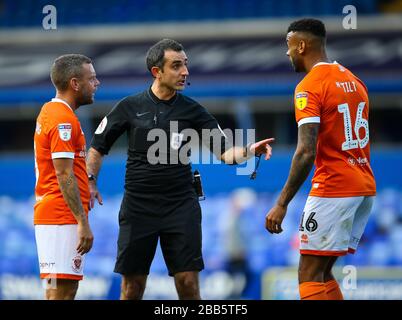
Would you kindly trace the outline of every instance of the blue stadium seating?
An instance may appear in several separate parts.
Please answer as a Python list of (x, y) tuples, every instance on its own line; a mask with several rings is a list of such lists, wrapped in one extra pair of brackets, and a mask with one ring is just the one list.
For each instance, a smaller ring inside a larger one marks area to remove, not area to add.
[[(337, 15), (342, 14), (342, 8), (346, 5), (355, 5), (360, 14), (377, 14), (377, 0), (338, 0), (324, 1), (302, 0), (250, 0), (246, 1), (228, 0), (215, 1), (211, 0), (177, 0), (173, 1), (155, 0), (151, 1), (141, 0), (129, 1), (125, 0), (105, 1), (88, 0), (79, 2), (64, 0), (56, 0), (51, 2), (57, 9), (59, 25), (75, 25), (160, 22), (176, 22), (216, 20), (300, 16), (314, 16)], [(43, 0), (34, 1), (27, 0), (4, 0), (0, 5), (0, 27), (41, 27), (41, 22), (44, 16), (41, 9), (50, 2)]]
[[(266, 211), (272, 203), (273, 194), (259, 194), (256, 202), (243, 213), (241, 226), (244, 233), (247, 237), (246, 250), (250, 267), (253, 272), (261, 272), (270, 266), (282, 266), (295, 265), (298, 252), (295, 240), (297, 236), (301, 209), (299, 205), (289, 211), (287, 219), (284, 225), (285, 232), (280, 236), (269, 235), (264, 228), (264, 218)], [(36, 248), (33, 227), (31, 223), (33, 200), (17, 200), (3, 195), (0, 199), (0, 237), (5, 240), (0, 242), (0, 274), (8, 273), (17, 274), (37, 274), (37, 265)], [(387, 199), (390, 190), (381, 190), (378, 195), (374, 209), (360, 247), (356, 254), (344, 257), (342, 262), (346, 264), (373, 266), (389, 266), (402, 264), (402, 221), (400, 217), (400, 203), (402, 203), (402, 190), (393, 190), (392, 208), (389, 212), (392, 216), (384, 218), (394, 223), (384, 223), (383, 211), (384, 207), (388, 206)], [(86, 270), (89, 274), (111, 275), (114, 265), (118, 227), (117, 218), (121, 199), (120, 195), (112, 197), (105, 197), (105, 206), (99, 206), (91, 212), (91, 222), (95, 237), (94, 247), (87, 259)], [(210, 197), (202, 203), (203, 215), (203, 249), (207, 270), (224, 269), (227, 258), (227, 252), (225, 248), (225, 224), (228, 219), (230, 204), (230, 194), (222, 194)], [(166, 272), (166, 267), (159, 248), (151, 271)], [(294, 201), (299, 204), (303, 203), (307, 194), (299, 194)]]

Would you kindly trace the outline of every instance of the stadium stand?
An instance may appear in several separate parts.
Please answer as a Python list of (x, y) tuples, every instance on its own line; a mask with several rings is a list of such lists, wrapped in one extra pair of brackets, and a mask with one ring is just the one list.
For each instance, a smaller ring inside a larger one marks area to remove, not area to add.
[[(184, 0), (168, 1), (158, 0), (150, 1), (142, 0), (132, 1), (126, 0), (104, 1), (92, 0), (82, 1), (78, 7), (76, 3), (66, 0), (56, 0), (51, 3), (57, 7), (58, 12), (61, 13), (59, 21), (60, 25), (68, 25), (72, 26), (93, 24), (142, 23), (153, 22), (157, 23), (169, 21), (175, 22), (219, 20), (299, 16), (326, 16), (339, 14), (339, 8), (348, 5), (355, 5), (361, 14), (374, 14), (378, 12), (378, 0), (346, 0), (338, 1), (286, 0), (282, 1), (268, 0), (251, 0), (247, 1), (227, 0), (216, 1), (212, 0), (194, 0), (190, 1)], [(3, 0), (0, 15), (0, 26), (17, 28), (26, 27), (35, 27), (42, 18), (41, 12), (37, 12), (36, 8), (46, 6), (49, 1), (41, 0), (37, 1), (23, 0), (16, 1), (10, 0)]]
[[(52, 1), (57, 10), (58, 31), (42, 30), (43, 8), (49, 1), (0, 0), (0, 174), (3, 182), (0, 187), (0, 299), (42, 299), (32, 221), (33, 189), (35, 183), (32, 144), (35, 117), (42, 103), (51, 98), (54, 92), (47, 75), (51, 61), (60, 54), (74, 50), (89, 55), (93, 58), (101, 84), (93, 107), (79, 112), (88, 141), (100, 119), (122, 97), (144, 88), (150, 83), (144, 64), (146, 48), (157, 38), (169, 36), (182, 41), (190, 58), (191, 85), (185, 93), (197, 98), (216, 116), (224, 128), (256, 128), (259, 136), (275, 136), (277, 140), (272, 161), (262, 164), (256, 180), (252, 181), (246, 176), (236, 176), (235, 167), (196, 165), (202, 173), (207, 200), (201, 203), (203, 211), (203, 241), (206, 269), (202, 274), (202, 290), (204, 298), (225, 299), (236, 296), (248, 299), (274, 298), (287, 299), (296, 297), (283, 288), (294, 288), (286, 283), (279, 284), (274, 295), (265, 295), (264, 273), (271, 268), (293, 267), (297, 265), (298, 254), (296, 237), (301, 211), (309, 186), (309, 180), (293, 202), (281, 236), (273, 237), (266, 232), (263, 225), (266, 212), (275, 199), (286, 177), (294, 147), (296, 128), (292, 111), (292, 92), (300, 77), (293, 73), (285, 55), (284, 32), (293, 17), (312, 16), (328, 18), (330, 35), (328, 46), (331, 57), (351, 68), (368, 84), (371, 97), (370, 131), (373, 149), (373, 166), (379, 190), (374, 209), (360, 247), (356, 254), (341, 259), (338, 264), (374, 268), (373, 272), (361, 281), (361, 289), (354, 297), (376, 298), (370, 291), (382, 292), (381, 298), (402, 299), (402, 278), (398, 272), (402, 266), (402, 171), (393, 169), (402, 163), (402, 132), (400, 128), (402, 97), (401, 15), (389, 22), (387, 13), (398, 13), (401, 1), (349, 0), (324, 1), (302, 0), (258, 0), (240, 1), (232, 0), (154, 1), (138, 0), (94, 1)], [(100, 179), (100, 187), (105, 198), (104, 206), (95, 208), (90, 217), (95, 237), (94, 247), (88, 256), (87, 276), (77, 296), (83, 299), (118, 299), (120, 278), (112, 272), (116, 253), (117, 219), (122, 193), (124, 170), (124, 139), (121, 139), (105, 163)], [(239, 237), (247, 237), (246, 253), (250, 274), (247, 282), (228, 272), (225, 222), (230, 214), (228, 209), (235, 191), (246, 190), (255, 194), (255, 199), (245, 207), (240, 217)], [(167, 276), (162, 254), (158, 250), (146, 295), (146, 299), (176, 299), (174, 288)], [(342, 8), (346, 5), (355, 5), (358, 13), (358, 30), (344, 31), (341, 26)], [(398, 269), (394, 280), (388, 281), (392, 268)]]

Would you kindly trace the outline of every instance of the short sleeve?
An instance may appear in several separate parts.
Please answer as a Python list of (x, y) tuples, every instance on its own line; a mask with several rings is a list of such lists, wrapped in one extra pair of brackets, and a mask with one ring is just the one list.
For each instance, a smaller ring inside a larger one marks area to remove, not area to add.
[(295, 113), (296, 121), (299, 126), (306, 123), (320, 123), (321, 112), (320, 93), (321, 88), (320, 84), (316, 84), (307, 82), (305, 83), (303, 82), (297, 86), (295, 91), (294, 98)]
[(52, 123), (48, 129), (48, 132), (50, 144), (50, 150), (52, 159), (67, 158), (74, 159), (75, 153), (75, 143), (77, 134), (80, 129), (79, 125), (71, 117), (67, 117), (64, 119), (58, 119), (52, 122)]
[(91, 142), (91, 146), (98, 151), (103, 154), (107, 154), (114, 143), (121, 134), (127, 130), (129, 126), (129, 123), (125, 107), (128, 102), (124, 99), (116, 104), (112, 110), (102, 120), (98, 126), (95, 132)]

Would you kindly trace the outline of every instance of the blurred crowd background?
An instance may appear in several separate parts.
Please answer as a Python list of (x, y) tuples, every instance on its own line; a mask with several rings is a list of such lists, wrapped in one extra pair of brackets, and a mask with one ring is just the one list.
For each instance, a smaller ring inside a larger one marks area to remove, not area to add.
[[(185, 47), (188, 58), (191, 84), (183, 93), (201, 102), (218, 120), (223, 129), (256, 129), (256, 138), (276, 137), (272, 160), (261, 163), (256, 180), (250, 180), (247, 175), (236, 175), (236, 168), (218, 164), (193, 166), (201, 172), (206, 198), (201, 204), (203, 211), (203, 249), (206, 268), (201, 274), (202, 297), (213, 299), (297, 299), (296, 270), (298, 259), (298, 228), (303, 207), (311, 184), (309, 179), (291, 204), (284, 225), (284, 232), (274, 236), (264, 230), (264, 217), (274, 202), (286, 179), (297, 137), (293, 108), (293, 90), (304, 75), (294, 73), (286, 55), (286, 30), (291, 21), (303, 17), (321, 18), (327, 25), (329, 57), (350, 69), (367, 84), (370, 96), (370, 138), (372, 149), (372, 165), (377, 181), (378, 193), (370, 220), (357, 253), (339, 259), (337, 276), (344, 285), (345, 296), (352, 299), (402, 299), (402, 0), (328, 0), (323, 1), (303, 0), (172, 0), (54, 1), (0, 0), (0, 299), (42, 299), (43, 293), (38, 277), (39, 272), (33, 226), (34, 183), (33, 136), (36, 117), (43, 103), (55, 96), (49, 76), (50, 67), (55, 58), (64, 53), (82, 53), (92, 58), (101, 84), (97, 91), (95, 104), (81, 107), (77, 112), (88, 142), (102, 117), (123, 97), (147, 88), (153, 82), (145, 67), (145, 52), (154, 42), (167, 37), (180, 41)], [(89, 215), (95, 238), (93, 250), (87, 256), (84, 279), (77, 295), (82, 299), (117, 299), (119, 295), (120, 277), (113, 273), (118, 226), (118, 213), (122, 196), (126, 155), (126, 137), (121, 137), (105, 160), (99, 180), (100, 189), (104, 197), (104, 205), (96, 207)], [(158, 249), (145, 295), (146, 299), (176, 299), (174, 284), (168, 276), (161, 253)], [(44, 7), (51, 4), (57, 11), (57, 28), (46, 30), (43, 21), (50, 12)], [(356, 29), (346, 29), (344, 22), (350, 11), (343, 12), (345, 5), (356, 9)], [(357, 286), (351, 289), (347, 287), (347, 265), (357, 268)]]

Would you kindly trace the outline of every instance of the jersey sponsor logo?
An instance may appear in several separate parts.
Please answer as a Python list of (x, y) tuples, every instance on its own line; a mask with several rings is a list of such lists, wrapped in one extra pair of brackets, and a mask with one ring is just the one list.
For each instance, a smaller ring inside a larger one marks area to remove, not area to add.
[(368, 159), (366, 158), (362, 158), (360, 157), (356, 159), (351, 157), (348, 158), (348, 163), (352, 165), (352, 166), (356, 166), (354, 165), (359, 164), (361, 166), (366, 166), (364, 165), (368, 164)]
[(79, 273), (82, 271), (82, 258), (79, 254), (72, 259), (72, 268), (74, 272)]
[(104, 117), (98, 126), (95, 132), (95, 134), (99, 134), (103, 133), (103, 132), (105, 129), (107, 125), (107, 117)]
[(41, 270), (44, 269), (51, 269), (55, 268), (56, 264), (55, 262), (39, 262), (39, 266)]
[(81, 149), (81, 151), (79, 151), (78, 156), (78, 157), (83, 158), (85, 158), (87, 153), (86, 150), (86, 145), (83, 145)]
[(306, 92), (300, 92), (296, 94), (295, 98), (296, 106), (299, 110), (303, 110), (307, 105), (308, 101), (308, 93)]
[(302, 234), (300, 238), (302, 239), (300, 239), (301, 243), (306, 243), (307, 245), (308, 241), (308, 235), (306, 234)]
[(179, 149), (181, 145), (183, 140), (184, 134), (180, 133), (173, 132), (172, 135), (170, 144), (172, 148), (172, 149), (177, 150)]
[(69, 123), (63, 123), (58, 125), (58, 129), (60, 138), (64, 141), (68, 141), (71, 139), (72, 125)]

